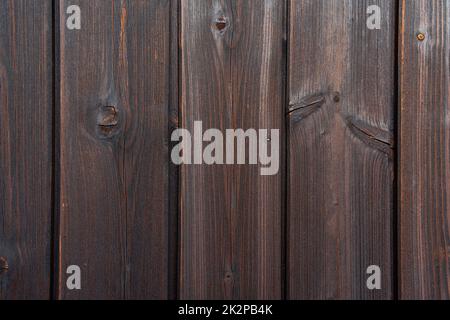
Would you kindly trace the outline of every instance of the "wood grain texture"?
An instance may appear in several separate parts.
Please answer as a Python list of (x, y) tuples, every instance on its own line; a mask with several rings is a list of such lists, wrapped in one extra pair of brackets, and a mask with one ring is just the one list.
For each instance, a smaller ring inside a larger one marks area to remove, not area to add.
[[(256, 165), (185, 165), (180, 170), (180, 299), (278, 299), (282, 297), (282, 172), (274, 176), (260, 176), (260, 167)], [(285, 53), (284, 47), (285, 1), (246, 1), (242, 0), (214, 1), (193, 0), (181, 2), (181, 126), (193, 132), (194, 121), (203, 121), (203, 128), (232, 129), (280, 129), (283, 141), (284, 113), (284, 85)]]
[[(289, 48), (289, 111), (288, 224), (288, 299), (390, 299), (393, 295), (393, 237), (392, 232), (393, 210), (393, 135), (394, 123), (395, 35), (396, 7), (394, 1), (306, 0), (291, 2)], [(369, 291), (366, 286), (366, 269), (373, 264), (382, 268), (382, 290)], [(366, 26), (368, 5), (380, 5), (382, 12), (381, 30), (369, 30)]]
[[(439, 1), (417, 0), (413, 1), (401, 1), (401, 15), (400, 96), (400, 158), (399, 165), (400, 189), (399, 193), (400, 203), (400, 299), (450, 299), (450, 214), (449, 207), (450, 188), (448, 184), (450, 180), (449, 164), (450, 156), (450, 104), (449, 92), (450, 86), (450, 48), (449, 44), (450, 28), (450, 0)], [(419, 41), (417, 36), (420, 32), (425, 35), (425, 41)]]
[(52, 167), (51, 163), (52, 153), (52, 64), (51, 1), (4, 0), (0, 2), (0, 300), (9, 299), (50, 299), (50, 264), (51, 237)]
[[(170, 45), (170, 0), (152, 1), (138, 0), (120, 1), (60, 0), (61, 52), (61, 179), (59, 258), (59, 299), (166, 299), (169, 295), (169, 246), (169, 207), (168, 203), (169, 183), (169, 155), (168, 151), (169, 119)], [(82, 291), (68, 291), (65, 286), (67, 267), (72, 264), (79, 265), (82, 271)], [(82, 27), (80, 31), (65, 29), (66, 11), (69, 4), (79, 5), (82, 13)]]
[[(178, 296), (178, 270), (179, 252), (178, 248), (179, 241), (178, 237), (179, 201), (179, 167), (171, 161), (169, 163), (169, 229), (169, 274), (169, 300), (176, 300)], [(179, 126), (179, 48), (179, 6), (180, 8), (179, 0), (171, 0), (170, 47), (170, 72), (169, 127), (169, 132), (168, 141), (173, 133)], [(175, 142), (170, 141), (170, 151), (174, 147)]]

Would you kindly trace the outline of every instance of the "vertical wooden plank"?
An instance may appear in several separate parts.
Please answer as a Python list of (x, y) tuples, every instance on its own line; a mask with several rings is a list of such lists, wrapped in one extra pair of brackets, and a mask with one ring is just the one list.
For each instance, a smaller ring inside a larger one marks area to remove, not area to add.
[[(178, 231), (179, 209), (179, 167), (170, 160), (169, 167), (169, 233), (169, 272), (169, 300), (176, 300), (178, 297), (178, 278), (179, 244)], [(171, 0), (170, 47), (170, 81), (169, 88), (170, 92), (169, 107), (169, 140), (173, 133), (179, 126), (179, 44), (179, 6), (180, 8), (179, 0)], [(171, 151), (177, 142), (170, 141), (170, 149)]]
[[(393, 207), (393, 144), (395, 37), (396, 6), (394, 1), (387, 0), (365, 1), (343, 0), (305, 0), (291, 2), (289, 49), (289, 127), (288, 266), (288, 299), (388, 299), (392, 297), (393, 273), (392, 229)], [(370, 291), (366, 286), (366, 269), (373, 264), (382, 269), (382, 289)], [(368, 5), (378, 5), (381, 9), (381, 30), (369, 30), (366, 25)]]
[[(450, 68), (450, 0), (439, 1), (417, 0), (413, 1), (401, 1), (400, 96), (400, 159), (399, 163), (400, 191), (399, 195), (400, 201), (400, 299), (450, 299), (450, 221), (449, 204), (450, 188), (448, 184), (450, 176), (449, 168), (450, 152), (449, 92), (450, 86), (449, 76)], [(420, 32), (424, 35), (425, 39), (419, 39)]]
[[(184, 165), (181, 169), (180, 202), (180, 298), (185, 299), (279, 299), (282, 295), (282, 237), (282, 168), (277, 176), (260, 176), (260, 167), (256, 165)], [(181, 125), (193, 133), (194, 121), (203, 121), (203, 129), (216, 128), (223, 132), (227, 129), (280, 129), (283, 134), (284, 111), (284, 39), (285, 1), (260, 0), (256, 1), (232, 0), (216, 1), (190, 0), (181, 2)]]
[(0, 2), (0, 299), (48, 299), (50, 295), (51, 206), (52, 194), (52, 135), (52, 64), (51, 1), (4, 0)]
[[(168, 297), (169, 267), (168, 201), (169, 181), (168, 165), (170, 44), (170, 0), (147, 1), (143, 0), (116, 1), (60, 0), (61, 50), (61, 183), (60, 224), (60, 262), (59, 297), (65, 299), (89, 298), (94, 299), (164, 299)], [(70, 265), (80, 265), (82, 273), (82, 290), (67, 291), (65, 270)], [(66, 25), (66, 11), (69, 5), (80, 5), (82, 24), (81, 30), (67, 30)]]

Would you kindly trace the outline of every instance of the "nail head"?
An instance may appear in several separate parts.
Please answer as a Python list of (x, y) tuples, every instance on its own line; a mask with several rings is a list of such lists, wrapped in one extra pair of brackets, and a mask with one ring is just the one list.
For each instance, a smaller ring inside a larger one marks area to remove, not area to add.
[(420, 41), (424, 41), (425, 39), (426, 38), (424, 33), (418, 33), (417, 35), (417, 39)]

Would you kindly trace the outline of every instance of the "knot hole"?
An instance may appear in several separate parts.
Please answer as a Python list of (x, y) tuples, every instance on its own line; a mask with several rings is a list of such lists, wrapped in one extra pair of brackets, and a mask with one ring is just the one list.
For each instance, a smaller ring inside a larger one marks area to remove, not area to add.
[(113, 134), (119, 123), (119, 112), (116, 106), (102, 106), (99, 110), (97, 116), (97, 125), (99, 129), (101, 134), (105, 136), (109, 136)]
[(222, 15), (217, 17), (216, 17), (213, 24), (216, 31), (217, 31), (221, 34), (224, 34), (228, 28), (229, 26), (229, 19), (226, 17)]
[(0, 257), (0, 275), (7, 272), (9, 268), (9, 266), (7, 260), (5, 257)]

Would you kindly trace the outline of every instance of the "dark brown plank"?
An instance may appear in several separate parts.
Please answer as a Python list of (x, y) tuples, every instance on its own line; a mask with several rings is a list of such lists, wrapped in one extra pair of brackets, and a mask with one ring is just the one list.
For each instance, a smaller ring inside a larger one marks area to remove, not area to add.
[[(152, 1), (138, 0), (120, 1), (60, 0), (61, 50), (61, 177), (59, 281), (59, 299), (89, 299), (164, 299), (168, 297), (169, 268), (169, 207), (168, 203), (169, 179), (168, 137), (169, 133), (170, 29), (170, 1)], [(66, 289), (66, 267), (73, 264), (80, 265), (82, 272), (82, 291), (70, 291)], [(79, 4), (82, 12), (82, 27), (80, 31), (66, 30), (65, 11), (69, 5)]]
[[(256, 165), (185, 165), (181, 168), (180, 203), (180, 298), (185, 299), (277, 299), (282, 297), (282, 236), (282, 168), (277, 176), (260, 176), (260, 167)], [(284, 45), (285, 1), (234, 1), (213, 1), (194, 0), (181, 2), (181, 124), (193, 133), (194, 121), (203, 121), (204, 128), (231, 129), (280, 129), (283, 141), (284, 103), (284, 77), (285, 55)]]
[(0, 2), (0, 300), (9, 299), (50, 299), (51, 202), (52, 196), (52, 161), (52, 64), (51, 1), (4, 0)]
[[(178, 244), (179, 195), (179, 167), (170, 160), (169, 167), (169, 232), (169, 277), (169, 294), (168, 298), (171, 300), (176, 300), (178, 296), (178, 261), (179, 257)], [(171, 0), (170, 49), (171, 58), (170, 63), (170, 84), (169, 129), (169, 138), (172, 134), (179, 126), (179, 36), (179, 28), (180, 24), (179, 13), (179, 0)], [(174, 147), (176, 143), (171, 141), (170, 150)]]
[[(399, 163), (400, 191), (399, 195), (400, 201), (400, 299), (450, 299), (450, 218), (449, 203), (450, 189), (448, 182), (450, 177), (449, 168), (450, 152), (449, 91), (450, 49), (449, 45), (450, 29), (450, 0), (434, 1), (423, 0), (409, 1), (403, 0), (401, 4), (400, 93), (400, 159)], [(418, 33), (423, 33), (426, 38), (422, 41), (418, 40)]]
[[(393, 141), (395, 37), (395, 2), (388, 0), (367, 1), (337, 0), (306, 0), (291, 2), (290, 14), (289, 61), (289, 128), (288, 239), (288, 299), (390, 299), (393, 294), (392, 264), (393, 172)], [(379, 265), (382, 271), (382, 290), (369, 291), (366, 286), (366, 269), (372, 265)], [(370, 30), (366, 27), (367, 9), (369, 5), (381, 6), (382, 16), (381, 30)]]

